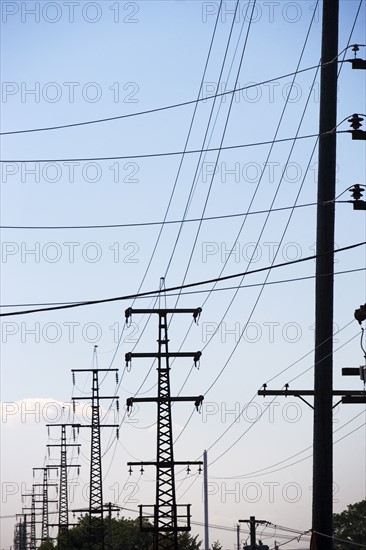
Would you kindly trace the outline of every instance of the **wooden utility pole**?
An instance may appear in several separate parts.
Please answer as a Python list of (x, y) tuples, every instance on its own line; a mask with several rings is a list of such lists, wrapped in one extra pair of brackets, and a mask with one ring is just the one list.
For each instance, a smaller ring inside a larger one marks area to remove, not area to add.
[[(249, 521), (248, 519), (244, 520), (239, 520), (239, 524), (244, 522), (249, 524), (250, 534), (250, 550), (256, 550), (257, 545), (256, 544), (256, 525), (264, 524), (268, 524), (269, 523), (265, 520), (256, 520), (255, 516), (250, 516)], [(267, 550), (269, 546), (266, 546)], [(263, 548), (265, 548), (266, 547), (264, 545)]]
[(207, 452), (208, 451), (204, 450), (203, 457), (203, 462), (204, 484), (204, 525), (205, 523), (204, 530), (204, 544), (205, 550), (209, 550), (209, 525), (208, 502), (208, 469)]
[(314, 533), (316, 550), (332, 550), (332, 534), (333, 498), (333, 442), (332, 407), (333, 385), (333, 316), (334, 294), (334, 238), (336, 163), (337, 86), (338, 24), (339, 0), (323, 0), (320, 100), (318, 175), (317, 237), (316, 251), (315, 332), (314, 389), (313, 482), (313, 506), (312, 525), (313, 531), (327, 535), (326, 537)]

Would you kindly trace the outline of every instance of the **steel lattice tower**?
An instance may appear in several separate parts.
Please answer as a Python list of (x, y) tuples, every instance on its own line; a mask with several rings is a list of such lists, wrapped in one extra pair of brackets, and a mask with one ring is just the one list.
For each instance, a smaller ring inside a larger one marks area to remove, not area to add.
[(20, 518), (18, 523), (16, 524), (14, 532), (14, 550), (27, 550), (27, 514), (16, 514)]
[(64, 424), (61, 428), (61, 438), (60, 461), (60, 474), (59, 497), (59, 534), (63, 531), (68, 531), (68, 497), (67, 474), (67, 458), (66, 427)]
[(31, 504), (31, 518), (30, 539), (30, 550), (36, 550), (36, 511), (35, 502), (34, 487), (32, 491)]
[(61, 436), (59, 444), (47, 444), (48, 449), (52, 447), (60, 447), (60, 462), (57, 466), (60, 472), (59, 491), (59, 520), (58, 524), (49, 524), (49, 525), (58, 527), (58, 548), (66, 550), (69, 548), (69, 526), (68, 491), (68, 478), (67, 474), (68, 468), (77, 467), (79, 472), (80, 464), (67, 464), (67, 449), (70, 447), (77, 447), (79, 453), (80, 449), (80, 444), (72, 443), (67, 443), (66, 432), (66, 426), (72, 426), (73, 430), (80, 426), (77, 424), (69, 424), (63, 423), (61, 424), (47, 424), (48, 429), (56, 426), (61, 428)]
[(23, 522), (20, 523), (20, 529), (19, 546), (20, 550), (26, 550), (28, 547), (27, 526), (27, 516), (26, 513), (23, 517)]
[(51, 466), (47, 466), (45, 467), (37, 468), (33, 468), (33, 473), (37, 470), (43, 471), (43, 483), (32, 485), (35, 487), (42, 487), (42, 495), (37, 495), (42, 497), (41, 501), (42, 505), (42, 509), (41, 542), (45, 542), (49, 537), (49, 509), (48, 507), (49, 503), (58, 502), (54, 500), (49, 500), (48, 495), (48, 488), (52, 486), (57, 486), (57, 483), (48, 483), (48, 471), (50, 470), (57, 469), (57, 467)]
[[(91, 447), (90, 470), (89, 521), (89, 548), (96, 545), (103, 550), (104, 546), (103, 507), (102, 471), (101, 450), (100, 417), (100, 399), (118, 400), (118, 396), (100, 396), (99, 391), (99, 380), (98, 376), (99, 372), (116, 372), (116, 381), (118, 381), (117, 373), (119, 369), (102, 369), (94, 368), (92, 369), (72, 369), (73, 381), (75, 372), (92, 372), (91, 421), (91, 425), (79, 425), (79, 427), (87, 427), (91, 428)], [(113, 427), (117, 428), (117, 438), (118, 435), (119, 424), (103, 424), (103, 427)], [(73, 397), (73, 402), (80, 400), (90, 399), (90, 397)], [(96, 350), (96, 345), (94, 351), (94, 364), (97, 365)]]
[[(169, 352), (168, 325), (168, 314), (185, 313), (192, 313), (195, 320), (199, 317), (202, 309), (161, 309), (151, 310), (128, 308), (126, 312), (126, 322), (131, 317), (132, 313), (143, 314), (157, 313), (159, 317), (158, 344), (158, 351), (154, 353), (126, 353), (126, 360), (127, 365), (134, 357), (157, 359), (158, 383), (158, 396), (154, 398), (128, 398), (126, 407), (130, 408), (134, 402), (157, 402), (157, 453), (155, 462), (129, 462), (130, 469), (133, 465), (154, 465), (156, 469), (156, 499), (152, 514), (143, 514), (143, 506), (140, 506), (140, 529), (154, 532), (154, 550), (178, 550), (178, 531), (190, 531), (190, 505), (179, 505), (185, 512), (178, 515), (178, 506), (176, 500), (174, 469), (176, 465), (188, 465), (197, 464), (201, 468), (202, 462), (174, 461), (172, 421), (171, 406), (172, 401), (194, 401), (197, 408), (201, 405), (204, 396), (192, 397), (171, 397), (170, 390), (170, 357), (180, 357), (193, 358), (194, 362), (198, 362), (201, 356), (201, 352)], [(153, 520), (153, 527), (146, 527), (146, 520)], [(184, 522), (184, 526), (178, 524), (178, 520)]]
[(14, 528), (14, 539), (13, 537), (14, 550), (20, 550), (20, 521), (18, 524), (17, 522)]
[(36, 521), (36, 509), (35, 502), (36, 504), (35, 498), (34, 485), (32, 488), (32, 493), (26, 494), (22, 494), (22, 500), (24, 496), (25, 497), (31, 497), (31, 507), (29, 508), (23, 508), (23, 512), (25, 510), (30, 510), (31, 513), (30, 530), (29, 546), (30, 550), (35, 550), (36, 548), (36, 523), (40, 523)]

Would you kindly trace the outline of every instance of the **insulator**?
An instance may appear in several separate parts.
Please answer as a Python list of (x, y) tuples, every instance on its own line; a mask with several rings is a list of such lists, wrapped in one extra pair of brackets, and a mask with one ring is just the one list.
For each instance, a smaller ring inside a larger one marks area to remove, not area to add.
[(197, 412), (200, 412), (202, 406), (202, 402), (204, 398), (204, 396), (200, 395), (195, 402), (195, 405)]
[(119, 401), (117, 398), (116, 405), (116, 409), (118, 413), (119, 411)]
[(127, 409), (127, 413), (129, 413), (131, 408), (132, 408), (133, 404), (133, 398), (127, 398), (126, 403)]
[(75, 374), (76, 373), (72, 372), (72, 380), (74, 387), (75, 385)]
[(360, 305), (360, 308), (355, 310), (354, 315), (355, 318), (361, 326), (362, 322), (366, 320), (366, 304), (362, 305)]
[(140, 472), (142, 476), (144, 472), (144, 470), (143, 465), (142, 467), (141, 465)]
[(132, 356), (131, 352), (129, 352), (125, 354), (126, 369), (128, 373), (131, 369), (131, 358), (132, 360), (131, 354)]
[(77, 433), (79, 436), (80, 429), (79, 425), (77, 428)]
[(75, 416), (75, 401), (73, 400), (72, 404), (73, 402), (73, 413)]
[(80, 467), (78, 467), (77, 470), (77, 474), (79, 477), (80, 473)]
[(191, 470), (190, 471), (190, 467), (188, 464), (187, 468), (186, 472), (187, 470), (187, 476), (189, 474)]
[(359, 130), (362, 125), (360, 121), (365, 120), (357, 114), (353, 114), (352, 116), (348, 121), (350, 124), (352, 129), (355, 130)]
[(73, 436), (73, 440), (74, 442), (76, 438), (75, 433), (75, 429), (73, 426), (72, 430)]
[(116, 437), (118, 441), (119, 439), (119, 429), (117, 426), (116, 431)]
[(202, 311), (202, 307), (201, 309), (200, 307), (196, 309), (193, 314), (194, 321), (198, 326), (198, 322)]
[(48, 452), (48, 457), (50, 457), (50, 448), (49, 447), (47, 448)]
[(360, 366), (360, 379), (364, 382), (364, 386), (366, 383), (366, 366)]
[(202, 469), (201, 465), (199, 465), (198, 472), (200, 475), (202, 473)]
[(129, 471), (129, 475), (132, 475), (133, 471), (131, 466), (130, 465)]
[(78, 446), (78, 455), (80, 455), (80, 446)]
[(126, 326), (127, 325), (129, 324), (129, 320), (132, 314), (132, 310), (131, 308), (127, 308), (125, 311)]
[(48, 437), (50, 437), (50, 428), (48, 425)]
[(194, 358), (194, 363), (196, 368), (199, 369), (199, 364), (202, 353), (202, 352), (199, 351), (195, 353)]
[(359, 47), (357, 44), (354, 44), (352, 47), (352, 51), (355, 52), (355, 56), (356, 56), (356, 52), (359, 51), (360, 48)]
[(118, 384), (119, 380), (118, 374), (118, 370), (115, 374), (116, 384)]
[(120, 514), (119, 509), (117, 511), (117, 516), (119, 519)]
[(352, 198), (356, 200), (360, 200), (363, 195), (363, 191), (360, 186), (359, 184), (355, 184), (350, 190), (350, 191), (352, 194)]

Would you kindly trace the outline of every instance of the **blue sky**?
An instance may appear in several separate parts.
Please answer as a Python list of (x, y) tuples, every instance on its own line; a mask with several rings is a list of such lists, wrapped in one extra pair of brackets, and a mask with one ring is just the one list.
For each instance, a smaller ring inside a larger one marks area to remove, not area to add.
[[(293, 388), (311, 388), (313, 381), (314, 278), (272, 285), (247, 287), (234, 294), (238, 279), (217, 285), (234, 289), (167, 297), (168, 307), (204, 307), (200, 323), (189, 330), (191, 318), (173, 318), (169, 336), (171, 349), (203, 350), (200, 368), (191, 370), (191, 362), (176, 362), (172, 368), (172, 391), (206, 396), (201, 414), (194, 414), (175, 447), (175, 458), (195, 460), (209, 448), (210, 523), (233, 527), (239, 519), (253, 515), (281, 525), (306, 531), (311, 523), (311, 448), (313, 411), (298, 400), (277, 398), (273, 404), (254, 395), (266, 380), (274, 390), (289, 382)], [(217, 153), (185, 155), (177, 178), (182, 155), (150, 158), (71, 162), (67, 159), (121, 156), (183, 151), (195, 105), (88, 126), (2, 137), (2, 226), (70, 226), (162, 222), (176, 180), (167, 221), (229, 215), (293, 206), (316, 202), (317, 154), (315, 137), (282, 143), (262, 145), (221, 151), (214, 180), (210, 180)], [(60, 125), (128, 114), (197, 99), (219, 3), (195, 1), (131, 2), (9, 2), (2, 0), (2, 132)], [(160, 225), (108, 229), (2, 230), (2, 305), (77, 301), (105, 298), (158, 288), (160, 277), (166, 275), (166, 287), (240, 272), (270, 265), (277, 250), (276, 263), (314, 254), (316, 206), (294, 209), (267, 213), (204, 221), (198, 233), (199, 222), (165, 225), (150, 263)], [(121, 420), (125, 399), (136, 393), (155, 395), (156, 373), (150, 364), (135, 360), (131, 372), (124, 371), (124, 354), (135, 346), (139, 352), (156, 349), (157, 321), (135, 318), (118, 343), (130, 301), (2, 319), (2, 477), (3, 481), (2, 516), (21, 512), (21, 484), (30, 489), (33, 467), (43, 465), (48, 439), (44, 424), (77, 394), (90, 388), (90, 380), (82, 374), (73, 389), (70, 368), (90, 368), (94, 344), (98, 344), (99, 367), (120, 369)], [(241, 1), (218, 90), (233, 89), (245, 39), (246, 45), (238, 81), (241, 87), (274, 79), (271, 83), (243, 90), (233, 102), (223, 146), (272, 141), (282, 114), (277, 140), (318, 133), (319, 78), (314, 69), (298, 74), (291, 90), (292, 77), (303, 51), (300, 70), (319, 65), (322, 11), (318, 7), (305, 42), (316, 2), (274, 2), (256, 2), (252, 25), (248, 25), (252, 5)], [(155, 456), (154, 406), (141, 406), (121, 427), (119, 443), (113, 443), (111, 430), (103, 429), (105, 500), (116, 500), (116, 486), (121, 493), (119, 503), (131, 509), (154, 501), (153, 471), (128, 477), (127, 460), (146, 460)], [(365, 498), (365, 412), (361, 406), (346, 405), (335, 408), (335, 440), (347, 436), (334, 445), (335, 511)], [(359, 330), (352, 313), (365, 299), (365, 272), (359, 271), (336, 276), (334, 386), (361, 389), (361, 381), (341, 378), (341, 367), (362, 364)], [(213, 102), (199, 103), (187, 150), (219, 147), (231, 96), (216, 100), (207, 139), (203, 141)], [(337, 196), (356, 183), (365, 183), (364, 145), (345, 133), (338, 134)], [(345, 62), (339, 76), (338, 121), (365, 110), (365, 76)], [(212, 94), (218, 82), (235, 3), (224, 2), (200, 97)], [(365, 217), (349, 204), (336, 204), (336, 247), (343, 247), (365, 239)], [(359, 1), (340, 1), (339, 53), (350, 43), (365, 44), (365, 2), (354, 25)], [(177, 474), (179, 502), (192, 502), (192, 520), (203, 522), (202, 479)], [(336, 272), (365, 268), (365, 252), (362, 248), (336, 255)], [(272, 271), (269, 282), (315, 275), (312, 261)], [(76, 506), (86, 505), (81, 488), (89, 480), (87, 433), (79, 434), (82, 447), (80, 483), (74, 498)], [(191, 405), (174, 405), (174, 428), (176, 437), (188, 421)], [(212, 528), (211, 540), (219, 538), (226, 548), (234, 548), (236, 533)], [(1, 545), (7, 549), (12, 543), (14, 519), (3, 519)], [(263, 284), (267, 273), (244, 277), (243, 285)], [(102, 382), (101, 393), (114, 393), (114, 374)], [(17, 163), (16, 161), (49, 158), (49, 163)], [(139, 307), (151, 307), (153, 299), (138, 300)], [(273, 530), (262, 533), (273, 546)], [(197, 524), (192, 532), (203, 534)], [(338, 129), (348, 130), (346, 121)]]

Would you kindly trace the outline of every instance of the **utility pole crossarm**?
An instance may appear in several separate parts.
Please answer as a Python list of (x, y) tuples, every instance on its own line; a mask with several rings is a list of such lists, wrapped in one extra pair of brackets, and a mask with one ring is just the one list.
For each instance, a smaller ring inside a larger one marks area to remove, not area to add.
[[(64, 446), (61, 442), (60, 444), (47, 444), (46, 447), (81, 447), (81, 444), (64, 444)], [(54, 466), (58, 467), (55, 465), (54, 465)]]
[[(268, 524), (270, 523), (266, 520), (259, 520), (255, 519), (255, 523), (260, 524)], [(249, 519), (246, 519), (242, 520), (238, 520), (239, 523), (250, 523), (251, 520)]]
[(154, 397), (140, 398), (136, 398), (132, 397), (126, 399), (126, 405), (128, 409), (134, 404), (132, 403), (141, 402), (169, 403), (174, 401), (179, 402), (194, 402), (197, 409), (201, 406), (205, 396), (199, 395), (201, 396), (177, 397), (160, 397), (152, 398)]
[[(120, 425), (118, 424), (103, 424), (99, 426), (102, 428), (105, 427), (119, 428)], [(80, 425), (80, 428), (90, 428), (93, 426), (90, 424), (86, 424), (84, 425)]]
[(163, 358), (193, 358), (195, 363), (199, 362), (202, 354), (200, 351), (194, 352), (164, 352), (158, 351), (156, 352), (149, 352), (143, 353), (129, 352), (125, 354), (125, 358), (126, 364), (130, 363), (133, 358), (156, 358), (154, 359)]
[[(85, 400), (89, 400), (92, 398), (89, 396), (80, 396), (75, 397), (72, 397), (72, 400), (75, 401)], [(100, 396), (99, 399), (107, 399), (112, 400), (117, 399), (118, 401), (119, 397), (117, 396)]]
[(202, 312), (202, 308), (180, 308), (172, 309), (166, 308), (168, 309), (151, 309), (127, 308), (125, 311), (125, 317), (127, 321), (132, 314), (159, 314), (157, 315), (166, 314), (164, 315), (170, 314), (174, 314), (180, 313), (187, 314), (191, 313), (196, 321)]
[(153, 461), (137, 461), (127, 462), (128, 467), (129, 466), (158, 466), (162, 468), (170, 468), (175, 465), (181, 466), (182, 465), (188, 465), (186, 466), (195, 465), (201, 466), (203, 465), (203, 461), (179, 461), (173, 460), (175, 461), (159, 461), (161, 462)]
[(108, 369), (94, 368), (96, 369), (91, 368), (88, 369), (71, 369), (71, 371), (72, 373), (77, 372), (92, 372), (96, 371), (101, 372), (118, 372), (118, 369)]
[[(306, 396), (314, 396), (314, 390), (260, 390), (256, 393), (260, 396), (292, 396), (299, 397), (303, 395)], [(361, 396), (365, 394), (365, 390), (333, 390), (332, 392), (333, 396), (345, 396), (350, 395)], [(359, 370), (357, 369), (357, 374), (359, 374)]]
[(142, 353), (134, 352), (130, 352), (125, 355), (131, 358), (156, 358), (161, 357), (165, 358), (169, 357), (174, 358), (188, 358), (192, 357), (197, 359), (201, 357), (201, 351), (195, 352), (151, 352)]

